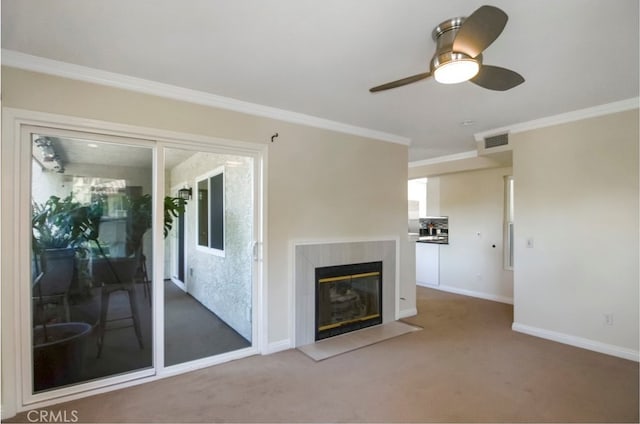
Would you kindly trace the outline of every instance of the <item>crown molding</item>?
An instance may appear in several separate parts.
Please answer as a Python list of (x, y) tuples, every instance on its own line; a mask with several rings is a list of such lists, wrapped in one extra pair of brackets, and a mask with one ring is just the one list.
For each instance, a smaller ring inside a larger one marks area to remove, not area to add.
[(494, 135), (508, 133), (513, 134), (577, 121), (639, 108), (640, 98), (636, 97), (628, 99), (587, 108), (538, 119), (481, 132), (474, 134), (475, 141), (480, 142), (485, 138)]
[[(624, 100), (569, 112), (525, 122), (502, 127), (473, 134), (476, 142), (480, 142), (487, 137), (507, 133), (513, 134), (581, 120), (640, 108), (640, 97), (635, 97)], [(478, 152), (474, 150), (455, 154), (436, 157), (419, 161), (409, 162), (409, 168), (424, 166), (457, 160), (473, 158), (478, 156)]]
[(45, 58), (2, 48), (1, 53), (1, 65), (112, 87), (217, 108), (318, 128), (407, 146), (411, 145), (411, 140), (405, 137), (295, 112), (243, 101), (200, 91), (154, 81), (106, 71)]
[(459, 160), (470, 159), (478, 157), (478, 153), (476, 149), (471, 151), (468, 151), (449, 155), (411, 162), (409, 162), (409, 168), (412, 168), (437, 164), (447, 162)]

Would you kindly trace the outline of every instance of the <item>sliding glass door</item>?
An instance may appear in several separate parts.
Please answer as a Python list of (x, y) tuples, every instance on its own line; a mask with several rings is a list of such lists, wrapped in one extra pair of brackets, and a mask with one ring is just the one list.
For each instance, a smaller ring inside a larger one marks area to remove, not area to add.
[(174, 143), (25, 125), (16, 151), (24, 187), (16, 211), (22, 240), (28, 240), (28, 249), (22, 246), (16, 274), (25, 286), (17, 289), (21, 332), (15, 358), (23, 406), (101, 388), (126, 384), (131, 380), (175, 373), (257, 353), (257, 297), (260, 271), (259, 252), (261, 209), (255, 202), (260, 199), (261, 157), (257, 150), (225, 148), (194, 142), (185, 149)]
[(31, 286), (31, 333), (33, 393), (153, 367), (152, 292), (150, 271), (153, 258), (152, 228), (153, 176), (153, 152), (151, 146), (101, 141), (52, 135), (45, 132), (31, 134), (31, 214), (32, 230), (30, 282)]

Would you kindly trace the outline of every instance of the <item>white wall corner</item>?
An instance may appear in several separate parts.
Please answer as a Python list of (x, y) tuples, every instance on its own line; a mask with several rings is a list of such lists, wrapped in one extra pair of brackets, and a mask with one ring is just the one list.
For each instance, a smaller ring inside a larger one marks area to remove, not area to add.
[(573, 346), (637, 362), (640, 362), (640, 352), (638, 351), (614, 345), (604, 343), (568, 334), (548, 330), (515, 322), (512, 325), (512, 330), (522, 333)]
[(261, 353), (263, 355), (267, 355), (287, 350), (292, 348), (293, 346), (290, 339), (284, 339), (282, 340), (268, 343)]
[(397, 319), (401, 319), (416, 316), (418, 313), (417, 308), (411, 308), (409, 309), (399, 310), (397, 315)]

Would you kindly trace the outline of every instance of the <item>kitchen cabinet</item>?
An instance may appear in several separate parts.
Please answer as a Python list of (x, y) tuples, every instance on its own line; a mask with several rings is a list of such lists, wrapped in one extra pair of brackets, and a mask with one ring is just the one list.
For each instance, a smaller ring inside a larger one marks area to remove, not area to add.
[(426, 286), (439, 286), (439, 264), (440, 244), (432, 243), (416, 242), (416, 281), (417, 285)]

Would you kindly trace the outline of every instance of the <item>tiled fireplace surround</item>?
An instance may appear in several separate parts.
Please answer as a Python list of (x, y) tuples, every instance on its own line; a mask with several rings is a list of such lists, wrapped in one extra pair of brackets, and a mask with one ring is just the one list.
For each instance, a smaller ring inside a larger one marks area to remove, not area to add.
[(383, 323), (394, 321), (396, 313), (397, 242), (396, 240), (377, 240), (371, 241), (312, 243), (299, 243), (294, 245), (295, 281), (295, 347), (301, 346), (315, 342), (315, 268), (320, 267), (379, 261), (383, 261), (383, 286), (382, 290), (383, 302)]

